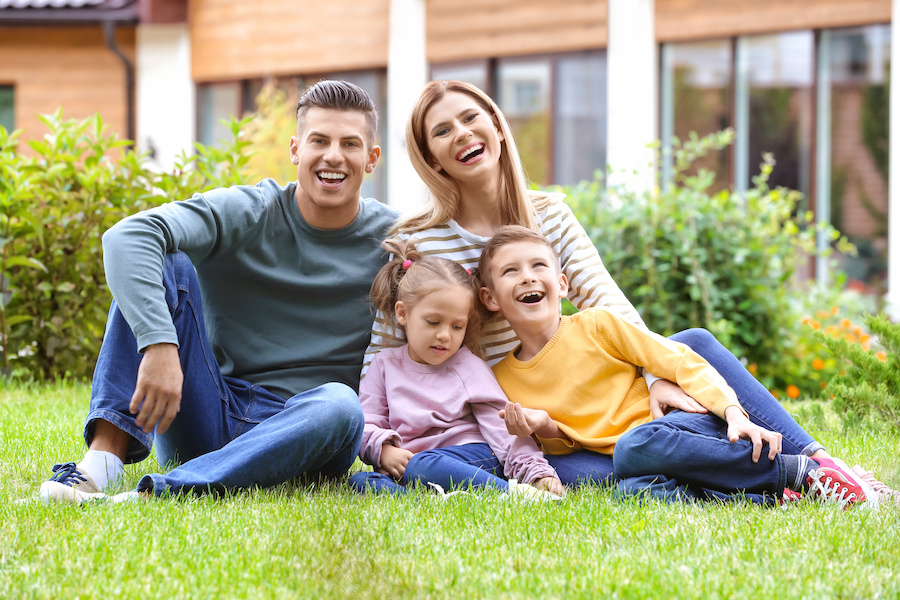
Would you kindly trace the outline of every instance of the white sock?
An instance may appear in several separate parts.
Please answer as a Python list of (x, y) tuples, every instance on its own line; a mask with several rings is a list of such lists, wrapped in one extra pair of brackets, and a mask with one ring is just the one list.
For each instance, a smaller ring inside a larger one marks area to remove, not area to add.
[(114, 454), (106, 451), (88, 450), (81, 461), (77, 465), (80, 470), (88, 474), (94, 481), (101, 491), (116, 483), (119, 478), (123, 474), (124, 468), (123, 462)]

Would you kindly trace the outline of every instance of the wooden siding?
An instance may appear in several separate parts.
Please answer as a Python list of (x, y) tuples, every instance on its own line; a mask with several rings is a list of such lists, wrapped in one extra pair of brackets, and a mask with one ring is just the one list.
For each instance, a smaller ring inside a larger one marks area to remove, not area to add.
[(390, 0), (344, 1), (297, 0), (272, 0), (265, 2), (249, 2), (245, 0), (192, 0), (189, 4), (189, 19), (192, 43), (192, 72), (194, 80), (199, 82), (222, 81), (264, 76), (318, 73), (387, 67)]
[[(26, 129), (20, 140), (40, 138), (46, 131), (46, 127), (37, 118), (38, 114), (52, 113), (62, 105), (64, 118), (84, 118), (98, 112), (112, 130), (125, 137), (127, 128), (125, 69), (121, 61), (106, 45), (103, 30), (99, 27), (62, 28), (58, 27), (0, 27), (0, 85), (14, 85), (15, 128)], [(135, 53), (135, 28), (117, 28), (116, 42), (133, 63)]]
[(891, 22), (891, 0), (754, 0), (655, 0), (656, 36), (660, 42), (716, 38), (802, 29), (839, 27)]
[(550, 2), (546, 0), (427, 0), (426, 52), (428, 61), (438, 63), (488, 57), (495, 57), (580, 50), (606, 47), (607, 0), (570, 0)]

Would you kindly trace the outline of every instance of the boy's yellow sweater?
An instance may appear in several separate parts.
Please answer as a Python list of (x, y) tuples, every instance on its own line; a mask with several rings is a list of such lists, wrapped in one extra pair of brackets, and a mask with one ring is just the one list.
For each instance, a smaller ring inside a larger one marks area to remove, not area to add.
[(525, 407), (545, 410), (571, 440), (538, 438), (543, 451), (553, 454), (565, 454), (584, 449), (611, 455), (619, 437), (632, 428), (652, 420), (649, 404), (649, 390), (637, 367), (644, 367), (655, 375), (677, 383), (692, 397), (721, 419), (727, 406), (740, 406), (734, 392), (720, 375), (701, 357), (686, 346), (637, 327), (604, 308), (586, 310), (571, 316), (563, 316), (556, 334), (533, 359), (525, 362), (518, 360), (514, 351), (493, 367), (497, 379), (509, 399)]

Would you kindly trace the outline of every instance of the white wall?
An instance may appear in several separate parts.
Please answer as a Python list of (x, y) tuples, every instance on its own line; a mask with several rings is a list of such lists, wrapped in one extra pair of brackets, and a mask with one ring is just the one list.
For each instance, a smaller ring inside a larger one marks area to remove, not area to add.
[(654, 32), (654, 0), (608, 0), (608, 116), (607, 160), (610, 166), (609, 183), (627, 185), (633, 189), (651, 189), (655, 184), (654, 163), (654, 151), (646, 146), (657, 138), (657, 89), (658, 72), (657, 49)]
[(900, 0), (893, 0), (892, 7), (891, 50), (890, 108), (889, 157), (889, 167), (888, 266), (888, 304), (887, 313), (894, 322), (900, 322), (900, 79), (893, 71), (900, 63), (900, 24), (896, 18), (900, 13)]
[(422, 206), (425, 200), (425, 187), (409, 161), (405, 145), (405, 125), (415, 102), (427, 82), (427, 64), (425, 50), (425, 0), (391, 0), (388, 70), (388, 113), (383, 135), (387, 143), (383, 157), (386, 161), (388, 170), (387, 187), (387, 197), (384, 201), (402, 212), (410, 212)]
[(170, 169), (175, 158), (183, 150), (191, 155), (195, 136), (195, 87), (191, 77), (190, 33), (186, 24), (170, 25), (140, 25), (137, 29), (136, 84), (136, 133), (138, 149), (142, 151), (153, 149), (155, 153), (154, 163), (161, 169)]

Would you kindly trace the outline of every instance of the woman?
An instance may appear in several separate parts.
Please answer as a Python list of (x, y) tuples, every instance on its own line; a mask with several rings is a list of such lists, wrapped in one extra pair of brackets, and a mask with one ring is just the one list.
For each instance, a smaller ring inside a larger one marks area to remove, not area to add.
[[(431, 193), (429, 201), (421, 212), (398, 222), (391, 234), (404, 239), (413, 237), (420, 253), (450, 258), (470, 269), (475, 267), (488, 238), (502, 225), (520, 225), (544, 234), (560, 257), (561, 267), (571, 285), (569, 298), (579, 310), (602, 305), (646, 329), (638, 313), (611, 278), (590, 239), (559, 194), (529, 190), (509, 123), (491, 98), (475, 86), (457, 81), (433, 81), (426, 86), (413, 110), (406, 128), (406, 143), (411, 162)], [(756, 424), (783, 435), (783, 452), (813, 457), (829, 457), (823, 446), (810, 437), (744, 366), (705, 329), (690, 329), (669, 338), (687, 345), (707, 360), (738, 394), (742, 404)], [(574, 454), (548, 457), (565, 485), (609, 483), (615, 480), (611, 457), (591, 452), (579, 452)], [(674, 384), (645, 372), (654, 417), (661, 417), (667, 409), (676, 408), (695, 413), (706, 410)], [(502, 319), (487, 325), (482, 340), (487, 361), (494, 365), (518, 344), (510, 325)], [(378, 313), (365, 359), (363, 375), (377, 350), (404, 343), (392, 334), (393, 328)]]

